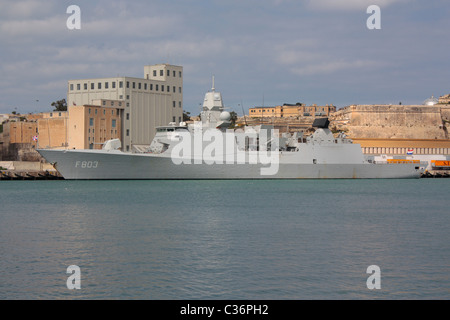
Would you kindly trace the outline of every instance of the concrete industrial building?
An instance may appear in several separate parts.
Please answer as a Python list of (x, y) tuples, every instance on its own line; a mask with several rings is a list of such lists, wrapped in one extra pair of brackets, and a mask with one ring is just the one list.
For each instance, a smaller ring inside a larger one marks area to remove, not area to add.
[(123, 151), (131, 151), (132, 146), (149, 145), (155, 134), (157, 126), (166, 125), (170, 122), (181, 122), (183, 111), (183, 68), (179, 66), (164, 64), (144, 66), (144, 78), (120, 77), (74, 80), (68, 81), (67, 104), (73, 106), (92, 105), (94, 101), (99, 99), (121, 101), (124, 105), (123, 113), (124, 115), (121, 127), (123, 133), (122, 147)]

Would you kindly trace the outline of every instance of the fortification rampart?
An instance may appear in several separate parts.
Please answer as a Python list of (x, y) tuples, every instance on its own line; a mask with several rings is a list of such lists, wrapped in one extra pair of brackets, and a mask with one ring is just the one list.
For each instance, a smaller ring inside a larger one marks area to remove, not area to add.
[(339, 110), (330, 116), (331, 123), (330, 127), (339, 130), (345, 130), (350, 138), (362, 138), (369, 139), (373, 138), (384, 139), (449, 139), (448, 128), (450, 125), (450, 105), (436, 105), (432, 106), (418, 105), (354, 105)]

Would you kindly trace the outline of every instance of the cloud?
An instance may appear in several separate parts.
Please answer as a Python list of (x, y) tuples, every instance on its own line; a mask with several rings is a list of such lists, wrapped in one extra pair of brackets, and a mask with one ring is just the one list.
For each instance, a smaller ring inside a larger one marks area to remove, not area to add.
[(53, 10), (56, 2), (54, 0), (42, 1), (30, 0), (14, 1), (0, 0), (0, 17), (3, 21), (8, 20), (17, 20), (29, 18), (34, 17), (42, 17), (47, 16), (49, 12)]
[(324, 75), (339, 72), (344, 70), (348, 71), (356, 69), (362, 69), (373, 68), (381, 66), (382, 64), (376, 61), (368, 60), (344, 61), (330, 61), (328, 58), (325, 62), (298, 67), (293, 68), (292, 71), (295, 74), (302, 76)]

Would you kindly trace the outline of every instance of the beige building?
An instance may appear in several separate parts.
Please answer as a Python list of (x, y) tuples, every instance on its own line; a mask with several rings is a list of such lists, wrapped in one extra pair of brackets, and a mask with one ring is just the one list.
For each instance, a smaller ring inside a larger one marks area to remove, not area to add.
[[(124, 111), (126, 107), (123, 106), (124, 101), (100, 99), (92, 101), (94, 103), (81, 106), (72, 106), (68, 107), (69, 120), (68, 129), (68, 147), (72, 149), (100, 149), (105, 141), (117, 138), (124, 142), (122, 134), (122, 128)], [(125, 133), (130, 134), (127, 130)], [(129, 118), (129, 115), (124, 116)]]
[(35, 145), (37, 144), (32, 138), (38, 135), (38, 130), (36, 122), (27, 122), (21, 121), (23, 122), (10, 122), (4, 123), (3, 132), (5, 140), (8, 140), (10, 144), (19, 143), (29, 143)]
[(68, 111), (54, 111), (52, 112), (40, 113), (37, 119), (38, 135), (38, 143), (39, 147), (44, 148), (65, 148), (69, 145), (67, 144), (68, 138), (68, 132), (67, 128), (68, 124)]
[(149, 145), (155, 135), (157, 126), (166, 125), (170, 122), (181, 122), (183, 111), (183, 67), (165, 64), (144, 66), (144, 78), (124, 77), (119, 77), (77, 80), (69, 80), (68, 85), (67, 102), (69, 106), (93, 105), (94, 100), (100, 99), (122, 101), (124, 109), (122, 129), (124, 133), (122, 143), (124, 152), (132, 149), (132, 145)]
[[(0, 135), (0, 160), (12, 161), (13, 160), (34, 160), (39, 157), (35, 151), (37, 144), (34, 138), (38, 136), (38, 128), (36, 122), (18, 121), (10, 121), (2, 124), (2, 129)], [(28, 155), (32, 154), (31, 157)]]
[(322, 106), (318, 106), (314, 104), (311, 106), (307, 106), (298, 102), (297, 104), (285, 104), (281, 106), (269, 107), (255, 107), (249, 109), (249, 116), (253, 118), (290, 118), (307, 117), (324, 116), (328, 116), (332, 113), (336, 111), (336, 107), (331, 105)]

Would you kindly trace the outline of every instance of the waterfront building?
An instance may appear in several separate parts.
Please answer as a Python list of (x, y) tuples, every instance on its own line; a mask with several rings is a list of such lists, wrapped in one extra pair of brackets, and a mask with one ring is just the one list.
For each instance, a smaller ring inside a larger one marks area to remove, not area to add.
[(318, 106), (315, 104), (308, 106), (301, 103), (294, 104), (284, 104), (279, 106), (269, 107), (254, 107), (249, 109), (249, 116), (252, 118), (289, 118), (310, 117), (314, 117), (318, 116), (322, 117), (327, 116), (336, 111), (336, 107), (331, 105), (322, 106)]
[[(105, 141), (112, 139), (119, 139), (124, 142), (123, 129), (123, 121), (125, 106), (125, 102), (121, 100), (111, 100), (101, 99), (94, 100), (92, 104), (88, 104), (80, 106), (68, 106), (69, 121), (68, 128), (68, 147), (71, 149), (101, 149)], [(128, 111), (125, 115), (125, 119), (129, 118)], [(130, 134), (127, 130), (125, 134)]]
[[(51, 112), (46, 112), (37, 114), (37, 120), (36, 120), (38, 131), (37, 142), (38, 147), (53, 148), (66, 148), (68, 145), (68, 129), (67, 131), (68, 123), (68, 111), (53, 111)], [(34, 140), (33, 145), (37, 144)]]
[(124, 117), (121, 129), (123, 133), (122, 147), (124, 151), (131, 151), (132, 146), (149, 145), (155, 135), (157, 126), (166, 125), (170, 122), (182, 122), (183, 112), (183, 68), (179, 66), (164, 64), (144, 66), (144, 78), (126, 77), (118, 77), (72, 80), (68, 81), (67, 104), (71, 106), (93, 105), (94, 100), (103, 99), (113, 101), (121, 101), (124, 107), (123, 111)]

